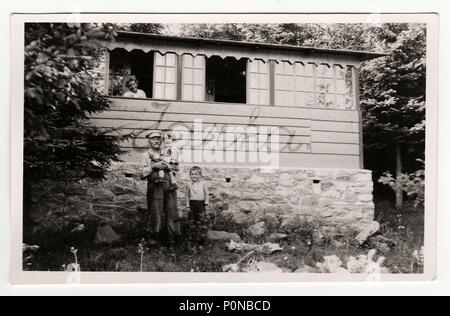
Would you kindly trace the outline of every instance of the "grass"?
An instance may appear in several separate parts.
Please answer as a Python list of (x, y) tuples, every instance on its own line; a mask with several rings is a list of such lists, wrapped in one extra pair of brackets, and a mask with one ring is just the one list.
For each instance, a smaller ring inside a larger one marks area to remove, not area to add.
[[(139, 250), (140, 239), (130, 240), (115, 246), (98, 246), (86, 244), (79, 245), (77, 256), (82, 271), (105, 271), (128, 272), (135, 271), (158, 272), (221, 272), (224, 265), (237, 262), (245, 253), (232, 253), (227, 250), (224, 242), (212, 242), (198, 243), (199, 234), (191, 233), (187, 230), (184, 241), (172, 248), (163, 247), (151, 248), (143, 254), (143, 262)], [(335, 232), (329, 236), (324, 236), (320, 244), (311, 243), (311, 233), (313, 226), (303, 223), (283, 229), (272, 223), (267, 225), (267, 231), (263, 237), (256, 239), (251, 239), (245, 234), (242, 226), (231, 223), (230, 219), (216, 213), (211, 216), (202, 228), (204, 233), (208, 228), (219, 230), (225, 230), (238, 233), (248, 242), (264, 242), (272, 232), (280, 232), (288, 234), (288, 238), (280, 242), (283, 251), (269, 255), (258, 254), (256, 259), (272, 262), (285, 271), (292, 272), (307, 265), (313, 267), (318, 262), (322, 261), (324, 256), (337, 255), (344, 263), (351, 256), (366, 254), (370, 248), (366, 247), (359, 247), (354, 240), (354, 232)], [(386, 258), (385, 265), (391, 273), (410, 273), (419, 271), (412, 264), (412, 253), (423, 245), (424, 224), (423, 211), (417, 210), (408, 205), (398, 214), (388, 202), (376, 203), (378, 218), (382, 225), (382, 232), (383, 236), (394, 241), (397, 245), (384, 255)], [(77, 245), (68, 245), (60, 249), (42, 247), (33, 258), (33, 265), (26, 268), (41, 271), (63, 271), (63, 265), (67, 265), (73, 262), (73, 254), (69, 250), (71, 246), (77, 247)], [(188, 222), (184, 227), (191, 227)]]

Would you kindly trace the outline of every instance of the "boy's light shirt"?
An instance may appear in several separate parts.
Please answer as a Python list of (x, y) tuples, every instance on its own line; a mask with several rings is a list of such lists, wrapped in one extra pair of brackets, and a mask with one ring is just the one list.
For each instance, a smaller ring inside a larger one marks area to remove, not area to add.
[(200, 180), (195, 181), (191, 181), (188, 185), (189, 192), (189, 196), (191, 201), (205, 201), (205, 204), (209, 204), (209, 198), (207, 186), (205, 181), (200, 179)]

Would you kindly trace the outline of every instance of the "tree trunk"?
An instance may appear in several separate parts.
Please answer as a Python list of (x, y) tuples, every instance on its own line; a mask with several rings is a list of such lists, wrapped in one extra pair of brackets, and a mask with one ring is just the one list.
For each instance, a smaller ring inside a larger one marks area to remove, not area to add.
[[(397, 142), (396, 149), (396, 179), (398, 184), (401, 176), (403, 166), (402, 165), (402, 151), (401, 144)], [(403, 205), (403, 192), (402, 188), (398, 186), (396, 189), (396, 208), (399, 212), (400, 211)]]

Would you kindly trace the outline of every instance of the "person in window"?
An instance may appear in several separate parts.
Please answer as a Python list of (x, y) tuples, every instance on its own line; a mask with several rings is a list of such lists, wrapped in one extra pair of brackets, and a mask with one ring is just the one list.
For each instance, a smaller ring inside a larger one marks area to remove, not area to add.
[(139, 89), (138, 88), (138, 80), (134, 78), (131, 78), (127, 80), (125, 85), (129, 90), (130, 91), (126, 91), (123, 95), (123, 97), (136, 98), (146, 98), (146, 95), (144, 91)]

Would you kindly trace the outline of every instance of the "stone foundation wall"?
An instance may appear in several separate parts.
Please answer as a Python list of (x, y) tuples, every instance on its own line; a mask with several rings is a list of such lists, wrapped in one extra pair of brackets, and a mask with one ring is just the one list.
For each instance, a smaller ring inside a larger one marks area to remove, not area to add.
[[(371, 171), (356, 169), (284, 169), (270, 170), (238, 168), (204, 167), (203, 172), (204, 178), (208, 181), (210, 189), (210, 207), (223, 210), (223, 212), (231, 214), (234, 221), (240, 224), (252, 224), (262, 219), (275, 216), (286, 222), (298, 218), (311, 222), (316, 220), (335, 226), (361, 228), (371, 223), (374, 216), (374, 206), (372, 198), (373, 185)], [(115, 164), (104, 181), (97, 182), (85, 180), (75, 184), (47, 183), (38, 190), (34, 190), (33, 199), (34, 204), (32, 218), (36, 222), (47, 225), (52, 221), (46, 221), (51, 214), (58, 214), (63, 219), (60, 226), (71, 221), (69, 229), (76, 229), (74, 222), (84, 223), (87, 218), (98, 223), (111, 225), (118, 233), (126, 233), (137, 229), (137, 220), (143, 216), (138, 208), (146, 208), (146, 182), (129, 176), (137, 171), (137, 166), (130, 164)], [(184, 188), (189, 178), (189, 166), (182, 166), (182, 170), (177, 176), (179, 187), (179, 210), (184, 208)]]

